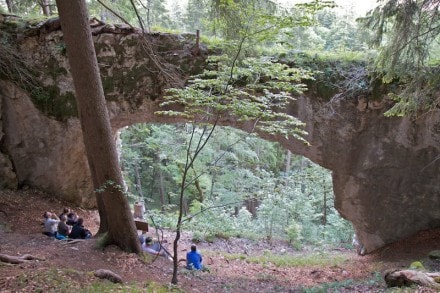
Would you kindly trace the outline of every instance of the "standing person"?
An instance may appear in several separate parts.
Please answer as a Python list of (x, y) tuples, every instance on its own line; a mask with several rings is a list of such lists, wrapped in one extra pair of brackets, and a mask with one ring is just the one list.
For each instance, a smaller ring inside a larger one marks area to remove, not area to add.
[(44, 229), (43, 234), (44, 234), (50, 237), (55, 237), (57, 233), (58, 223), (59, 223), (59, 219), (57, 215), (51, 212), (46, 211), (43, 215), (44, 221)]
[(194, 269), (198, 270), (202, 269), (202, 256), (197, 250), (196, 245), (192, 244), (194, 245), (191, 245), (191, 251), (187, 253), (186, 257), (187, 263), (187, 269)]
[(71, 232), (69, 236), (69, 238), (76, 239), (88, 239), (92, 237), (92, 235), (90, 231), (83, 226), (83, 218), (79, 217), (81, 218), (78, 218), (77, 222), (73, 227)]

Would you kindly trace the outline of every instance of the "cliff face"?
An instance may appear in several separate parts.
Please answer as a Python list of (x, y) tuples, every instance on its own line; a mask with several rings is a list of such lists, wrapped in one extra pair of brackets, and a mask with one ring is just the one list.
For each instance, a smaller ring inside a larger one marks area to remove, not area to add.
[[(267, 139), (277, 140), (294, 153), (307, 157), (332, 171), (335, 196), (335, 205), (342, 215), (353, 223), (360, 241), (368, 252), (421, 230), (440, 226), (440, 113), (432, 112), (414, 121), (404, 118), (387, 118), (382, 115), (387, 107), (385, 102), (370, 102), (367, 97), (356, 99), (343, 99), (337, 96), (325, 101), (311, 94), (300, 97), (288, 110), (307, 124), (309, 148), (298, 141), (287, 141), (280, 137)], [(92, 206), (94, 202), (93, 188), (86, 159), (79, 121), (77, 117), (73, 89), (59, 27), (53, 23), (28, 28), (22, 32), (16, 32), (13, 36), (18, 44), (16, 50), (25, 60), (31, 71), (37, 72), (32, 88), (1, 76), (0, 85), (0, 188), (16, 188), (21, 185), (36, 187), (83, 206)], [(131, 28), (110, 26), (92, 22), (95, 44), (112, 125), (115, 132), (125, 126), (141, 122), (174, 122), (170, 118), (154, 116), (166, 87), (183, 84), (190, 72), (197, 72), (204, 64), (203, 50), (195, 48), (195, 36), (189, 35), (155, 34), (144, 39)], [(223, 121), (239, 128), (234, 121)]]
[(366, 251), (370, 252), (384, 245), (409, 236), (419, 231), (440, 226), (440, 181), (440, 111), (431, 112), (414, 121), (407, 118), (387, 118), (383, 114), (387, 107), (386, 103), (369, 102), (364, 99), (350, 101), (334, 98), (328, 102), (321, 103), (310, 97), (302, 97), (293, 111), (307, 124), (309, 135), (308, 139), (312, 146), (306, 149), (296, 142), (282, 142), (290, 149), (309, 158), (332, 171), (335, 206), (342, 215), (353, 223), (358, 236)]
[[(15, 188), (25, 185), (36, 187), (57, 195), (68, 201), (85, 206), (93, 206), (95, 202), (92, 184), (85, 154), (80, 124), (77, 115), (73, 85), (69, 72), (69, 67), (59, 23), (56, 19), (43, 23), (22, 26), (0, 18), (1, 36), (10, 42), (2, 48), (4, 61), (11, 69), (8, 76), (0, 76), (1, 115), (0, 128), (0, 188)], [(165, 88), (180, 85), (186, 81), (187, 74), (199, 71), (205, 60), (204, 48), (196, 46), (196, 37), (192, 35), (153, 34), (142, 37), (141, 31), (125, 26), (106, 25), (94, 20), (90, 21), (110, 116), (115, 133), (121, 127), (143, 121), (154, 121), (154, 112)]]

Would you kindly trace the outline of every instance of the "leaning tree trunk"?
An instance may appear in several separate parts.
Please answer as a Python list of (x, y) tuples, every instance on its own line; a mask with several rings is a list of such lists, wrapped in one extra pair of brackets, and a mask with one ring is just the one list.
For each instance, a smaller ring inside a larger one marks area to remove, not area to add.
[(125, 251), (140, 252), (141, 250), (134, 222), (128, 202), (123, 192), (123, 182), (118, 160), (115, 142), (113, 138), (95, 51), (88, 19), (87, 7), (84, 0), (73, 1), (69, 0), (56, 0), (57, 4), (69, 62), (75, 90), (85, 147), (94, 185), (97, 190), (98, 206), (102, 222), (106, 222), (108, 227), (108, 244), (115, 244)]

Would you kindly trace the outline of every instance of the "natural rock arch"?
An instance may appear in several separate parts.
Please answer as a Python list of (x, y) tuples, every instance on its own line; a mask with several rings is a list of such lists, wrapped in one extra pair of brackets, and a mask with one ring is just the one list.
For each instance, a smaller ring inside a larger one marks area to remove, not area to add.
[[(369, 102), (366, 97), (351, 100), (335, 97), (325, 100), (310, 93), (300, 97), (287, 111), (306, 122), (310, 147), (299, 142), (278, 137), (264, 137), (279, 142), (292, 152), (306, 157), (332, 171), (336, 207), (341, 214), (353, 223), (360, 241), (368, 252), (424, 229), (440, 227), (440, 162), (439, 158), (440, 132), (440, 111), (433, 111), (415, 120), (404, 118), (387, 118), (382, 115), (388, 106), (385, 102)], [(33, 95), (12, 81), (0, 80), (1, 107), (0, 142), (0, 170), (2, 186), (11, 188), (20, 185), (27, 185), (45, 190), (72, 202), (85, 206), (94, 204), (94, 197), (78, 119), (67, 110), (41, 107)], [(94, 26), (94, 37), (112, 125), (115, 131), (125, 126), (141, 122), (171, 123), (177, 121), (153, 115), (158, 106), (164, 89), (172, 82), (156, 71), (157, 61), (140, 46), (139, 34), (128, 28), (98, 24)], [(74, 108), (73, 89), (67, 70), (68, 66), (62, 47), (62, 32), (55, 26), (48, 29), (44, 25), (27, 32), (26, 36), (17, 41), (20, 54), (32, 60), (37, 68), (46, 68), (46, 73), (39, 78), (44, 90), (52, 92), (45, 103), (62, 103), (67, 107)], [(185, 81), (189, 72), (199, 70), (203, 64), (204, 56), (198, 55), (204, 50), (193, 50), (196, 42), (193, 36), (158, 34), (149, 36), (148, 42), (160, 57), (161, 65), (178, 69), (180, 81)], [(222, 124), (246, 129), (246, 125), (239, 125), (234, 121), (222, 121)]]

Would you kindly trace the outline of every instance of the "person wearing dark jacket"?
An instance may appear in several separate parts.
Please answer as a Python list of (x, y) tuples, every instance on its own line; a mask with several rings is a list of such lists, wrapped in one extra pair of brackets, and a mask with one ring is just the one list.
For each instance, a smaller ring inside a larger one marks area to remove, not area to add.
[(78, 218), (77, 222), (73, 227), (71, 233), (69, 234), (69, 238), (76, 239), (88, 239), (92, 237), (92, 235), (90, 231), (83, 226), (83, 218), (79, 217), (81, 218)]

